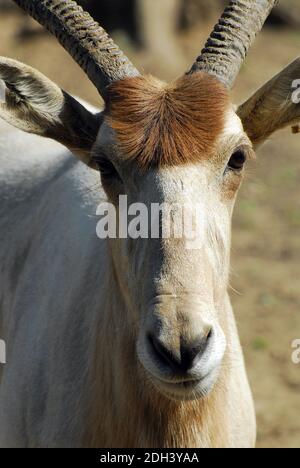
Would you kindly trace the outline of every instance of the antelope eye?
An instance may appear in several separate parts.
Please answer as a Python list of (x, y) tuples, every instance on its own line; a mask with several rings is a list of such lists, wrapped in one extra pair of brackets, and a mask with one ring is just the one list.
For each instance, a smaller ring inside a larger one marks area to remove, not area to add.
[(116, 178), (120, 179), (120, 177), (116, 169), (112, 163), (106, 159), (99, 159), (96, 161), (102, 177), (106, 179), (112, 179)]
[(233, 153), (228, 163), (228, 169), (235, 171), (239, 171), (243, 169), (245, 163), (247, 158), (245, 153), (241, 148)]

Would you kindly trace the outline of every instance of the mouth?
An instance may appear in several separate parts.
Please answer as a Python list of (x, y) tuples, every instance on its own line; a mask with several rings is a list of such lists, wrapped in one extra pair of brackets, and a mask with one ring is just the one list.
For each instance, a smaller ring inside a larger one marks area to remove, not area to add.
[(168, 381), (160, 379), (156, 377), (151, 379), (156, 389), (160, 391), (163, 395), (170, 399), (178, 401), (190, 401), (204, 398), (209, 395), (213, 388), (216, 382), (217, 378), (218, 372), (215, 371), (210, 373), (204, 377), (200, 379), (189, 380), (177, 382), (175, 381)]

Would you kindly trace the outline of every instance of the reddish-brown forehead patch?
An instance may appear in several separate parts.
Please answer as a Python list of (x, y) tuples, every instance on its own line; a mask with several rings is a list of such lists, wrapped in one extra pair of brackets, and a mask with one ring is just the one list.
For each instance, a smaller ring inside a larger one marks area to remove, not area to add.
[(106, 110), (106, 121), (115, 130), (122, 154), (129, 159), (135, 159), (142, 169), (152, 166), (172, 166), (193, 163), (210, 158), (215, 148), (217, 138), (223, 130), (225, 122), (225, 115), (230, 103), (228, 92), (222, 84), (212, 77), (204, 73), (197, 73), (183, 77), (171, 85), (167, 85), (152, 77), (141, 77), (124, 80), (111, 85), (109, 89)]

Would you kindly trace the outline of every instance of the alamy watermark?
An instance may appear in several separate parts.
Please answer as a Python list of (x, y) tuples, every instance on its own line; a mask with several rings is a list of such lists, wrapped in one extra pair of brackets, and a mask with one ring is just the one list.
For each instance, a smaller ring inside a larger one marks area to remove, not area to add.
[(292, 82), (292, 89), (294, 90), (292, 94), (292, 102), (297, 105), (298, 104), (300, 103), (300, 79), (297, 79)]
[(6, 345), (5, 341), (0, 339), (0, 365), (2, 364), (6, 364)]
[(3, 80), (0, 80), (0, 103), (5, 103), (6, 99), (6, 88), (5, 84)]
[(292, 349), (294, 350), (292, 354), (292, 361), (295, 365), (299, 365), (300, 363), (300, 339), (297, 339), (292, 342)]
[(99, 205), (96, 214), (101, 218), (97, 224), (96, 231), (98, 238), (103, 239), (109, 238), (112, 239), (168, 239), (172, 238), (184, 240), (186, 249), (195, 250), (202, 248), (205, 240), (206, 230), (206, 212), (204, 204), (200, 203), (191, 204), (187, 203), (183, 204), (151, 203), (149, 207), (143, 203), (138, 203), (128, 204), (128, 199), (126, 195), (119, 196), (118, 210), (111, 202), (104, 202)]

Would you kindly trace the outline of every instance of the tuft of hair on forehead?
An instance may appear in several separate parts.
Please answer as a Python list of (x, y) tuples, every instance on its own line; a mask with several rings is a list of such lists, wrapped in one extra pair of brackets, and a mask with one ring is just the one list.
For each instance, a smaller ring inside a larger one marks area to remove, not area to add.
[(205, 73), (200, 72), (184, 76), (173, 83), (168, 85), (151, 76), (137, 77), (117, 82), (109, 86), (106, 102), (106, 121), (115, 132), (122, 155), (129, 160), (135, 160), (142, 169), (153, 167), (175, 166), (199, 162), (210, 158), (215, 149), (217, 140), (225, 125), (226, 114), (230, 105), (229, 94), (225, 87), (215, 78)]

